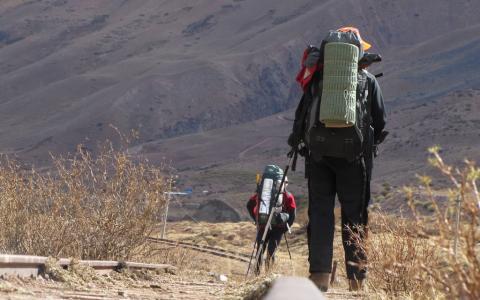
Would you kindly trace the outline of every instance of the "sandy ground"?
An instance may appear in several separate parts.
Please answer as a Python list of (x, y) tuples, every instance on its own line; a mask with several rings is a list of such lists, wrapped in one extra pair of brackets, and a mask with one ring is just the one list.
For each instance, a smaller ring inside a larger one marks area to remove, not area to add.
[[(175, 265), (179, 268), (175, 271), (147, 272), (131, 272), (88, 275), (78, 273), (68, 277), (63, 282), (42, 277), (24, 279), (12, 278), (0, 280), (0, 299), (7, 299), (241, 299), (252, 292), (264, 280), (269, 280), (273, 277), (281, 275), (308, 276), (307, 251), (304, 233), (299, 225), (294, 225), (293, 233), (288, 236), (292, 260), (290, 260), (284, 240), (280, 246), (275, 267), (260, 278), (249, 277), (245, 281), (246, 264), (228, 259), (184, 249), (155, 245), (152, 255), (158, 256), (157, 260)], [(248, 222), (238, 223), (220, 223), (216, 224), (184, 222), (168, 224), (167, 238), (193, 242), (199, 244), (219, 247), (241, 253), (250, 253), (255, 229), (254, 225)], [(360, 299), (362, 295), (348, 292), (343, 263), (340, 240), (336, 239), (336, 247), (335, 258), (338, 262), (338, 269), (335, 284), (326, 295), (328, 299)], [(220, 280), (220, 274), (226, 275), (226, 282)]]
[(222, 299), (225, 292), (226, 284), (220, 283), (213, 279), (212, 280), (185, 278), (185, 276), (169, 275), (166, 274), (161, 276), (156, 276), (148, 280), (128, 280), (128, 278), (117, 280), (109, 284), (100, 284), (91, 282), (80, 285), (72, 285), (38, 278), (25, 280), (11, 279), (0, 283), (0, 298), (3, 299)]

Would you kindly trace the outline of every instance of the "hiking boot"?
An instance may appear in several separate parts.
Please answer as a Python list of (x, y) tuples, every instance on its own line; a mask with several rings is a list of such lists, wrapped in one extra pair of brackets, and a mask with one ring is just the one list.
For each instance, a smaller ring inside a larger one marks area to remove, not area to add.
[(358, 280), (354, 279), (349, 279), (349, 290), (352, 291), (362, 291), (363, 289), (363, 279)]
[(327, 292), (329, 285), (330, 277), (330, 273), (311, 273), (309, 279), (323, 292)]

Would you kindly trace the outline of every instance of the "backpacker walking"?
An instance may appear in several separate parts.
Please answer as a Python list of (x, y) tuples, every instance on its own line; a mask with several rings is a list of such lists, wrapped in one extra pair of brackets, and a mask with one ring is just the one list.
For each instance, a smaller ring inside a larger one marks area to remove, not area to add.
[(311, 46), (305, 51), (302, 63), (302, 69), (297, 78), (303, 89), (304, 93), (296, 111), (293, 131), (288, 140), (288, 144), (305, 156), (306, 174), (308, 181), (309, 203), (308, 211), (309, 221), (307, 232), (308, 239), (310, 279), (323, 291), (327, 291), (332, 269), (334, 227), (334, 211), (335, 199), (337, 195), (341, 206), (342, 238), (345, 255), (346, 271), (351, 291), (360, 289), (366, 276), (366, 254), (352, 239), (352, 234), (360, 235), (360, 239), (366, 239), (366, 232), (368, 221), (367, 207), (370, 200), (370, 182), (373, 164), (373, 154), (377, 145), (381, 143), (387, 134), (384, 130), (386, 119), (382, 93), (375, 77), (366, 70), (370, 64), (381, 60), (379, 55), (363, 52), (372, 46), (361, 39), (359, 30), (350, 26), (329, 32), (319, 48)]
[[(294, 222), (296, 213), (296, 204), (293, 194), (287, 191), (288, 179), (286, 176), (284, 184), (280, 186), (283, 170), (279, 167), (275, 165), (267, 165), (261, 178), (257, 185), (257, 190), (255, 194), (251, 196), (247, 203), (247, 209), (250, 215), (257, 225), (257, 234), (256, 239), (257, 251), (261, 251), (260, 257), (263, 257), (263, 253), (267, 250), (267, 256), (265, 260), (265, 266), (267, 270), (272, 266), (275, 260), (275, 254), (282, 238), (288, 229)], [(271, 210), (275, 210), (270, 228), (267, 228), (267, 220)], [(262, 260), (256, 261), (255, 270), (256, 274), (260, 273)], [(265, 241), (262, 245), (261, 241), (265, 229), (268, 230)], [(277, 192), (280, 192), (277, 203), (273, 203)]]

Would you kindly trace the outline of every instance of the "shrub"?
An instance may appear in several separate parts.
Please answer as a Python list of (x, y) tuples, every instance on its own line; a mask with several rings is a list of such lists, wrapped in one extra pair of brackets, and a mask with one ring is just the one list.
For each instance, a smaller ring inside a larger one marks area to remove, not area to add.
[(368, 267), (368, 280), (367, 282), (372, 294), (379, 296), (384, 295), (388, 298), (395, 297), (404, 297), (409, 296), (415, 299), (420, 298), (425, 293), (424, 288), (426, 283), (422, 280), (432, 280), (429, 278), (419, 278), (419, 265), (424, 264), (430, 266), (438, 266), (439, 262), (439, 257), (436, 251), (436, 247), (432, 245), (429, 239), (419, 236), (410, 220), (402, 218), (395, 218), (381, 212), (371, 214), (372, 223), (370, 230), (370, 238), (366, 241), (359, 240), (359, 234), (354, 234), (356, 237), (355, 243), (360, 244), (362, 251), (368, 252), (368, 262), (364, 262)]
[[(432, 178), (425, 176), (419, 176), (423, 189), (405, 188), (407, 201), (414, 217), (408, 220), (383, 214), (372, 215), (370, 229), (372, 236), (366, 241), (360, 239), (358, 234), (353, 242), (358, 243), (362, 250), (368, 252), (368, 262), (363, 262), (368, 266), (369, 272), (368, 286), (378, 296), (384, 294), (386, 298), (397, 297), (463, 299), (480, 299), (480, 198), (476, 182), (480, 176), (480, 171), (472, 161), (466, 161), (463, 170), (446, 165), (440, 155), (438, 147), (430, 148), (431, 157), (429, 162), (440, 171), (451, 183), (450, 188), (433, 190)], [(439, 202), (439, 195), (448, 195), (448, 201)], [(430, 209), (424, 209), (427, 204)]]
[(163, 211), (165, 200), (166, 183), (162, 175), (161, 169), (151, 166), (145, 161), (134, 161), (127, 151), (116, 151), (111, 143), (107, 142), (99, 147), (98, 154), (94, 155), (80, 145), (72, 158), (52, 157), (53, 167), (50, 172), (40, 173), (34, 170), (24, 171), (18, 162), (4, 158), (0, 168), (0, 251), (9, 253), (52, 256), (76, 257), (84, 259), (126, 259), (142, 250), (147, 244), (146, 238), (154, 229)]

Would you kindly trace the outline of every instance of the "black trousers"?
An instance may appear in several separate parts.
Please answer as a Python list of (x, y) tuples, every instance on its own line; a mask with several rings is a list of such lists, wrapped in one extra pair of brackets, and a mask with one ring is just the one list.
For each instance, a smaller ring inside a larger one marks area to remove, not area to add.
[(257, 255), (260, 250), (262, 257), (267, 249), (268, 256), (256, 262), (255, 272), (257, 275), (261, 273), (260, 272), (262, 261), (266, 261), (265, 262), (266, 269), (268, 269), (272, 266), (275, 261), (275, 254), (276, 250), (280, 243), (283, 234), (285, 233), (286, 229), (278, 227), (274, 227), (268, 231), (264, 244), (260, 245), (261, 240), (263, 235), (264, 229), (259, 230), (257, 233)]
[[(266, 247), (269, 258), (270, 256), (273, 260), (274, 258), (274, 254), (281, 241), (283, 235), (286, 231), (286, 229), (282, 227), (278, 227), (272, 226), (272, 229), (268, 231), (265, 241), (265, 242), (262, 248), (262, 252), (264, 252)], [(264, 230), (259, 230), (259, 231), (257, 235), (257, 242), (258, 244), (261, 240), (263, 235)]]
[[(347, 275), (348, 279), (363, 279), (366, 275), (366, 269), (357, 263), (366, 261), (366, 255), (352, 240), (352, 233), (345, 227), (349, 227), (354, 232), (358, 232), (359, 225), (366, 225), (368, 221), (367, 208), (370, 196), (369, 179), (370, 170), (366, 167), (363, 159), (352, 162), (342, 159), (325, 157), (317, 161), (310, 159), (308, 166), (309, 213), (308, 237), (310, 272), (330, 273), (332, 268), (333, 244), (335, 225), (334, 212), (335, 198), (337, 194), (341, 205), (342, 240), (344, 249)], [(364, 238), (363, 232), (360, 238)]]

